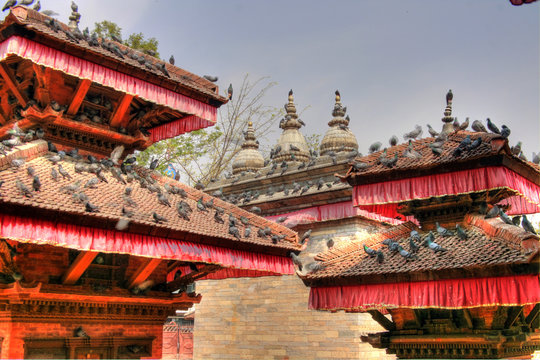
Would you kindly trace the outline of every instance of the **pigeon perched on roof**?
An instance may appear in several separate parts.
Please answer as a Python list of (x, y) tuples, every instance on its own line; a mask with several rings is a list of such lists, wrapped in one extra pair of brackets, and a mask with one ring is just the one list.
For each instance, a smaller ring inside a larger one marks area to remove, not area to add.
[(232, 84), (230, 84), (227, 91), (228, 96), (227, 97), (228, 100), (232, 100), (233, 93), (233, 89)]
[(501, 135), (504, 139), (508, 138), (511, 132), (511, 131), (506, 125), (502, 125), (501, 130)]
[(377, 255), (377, 251), (376, 251), (372, 249), (366, 245), (364, 243), (363, 248), (366, 253), (367, 254), (371, 257), (375, 257)]
[(521, 224), (524, 230), (525, 230), (536, 235), (537, 235), (536, 231), (530, 222), (527, 218), (525, 214), (523, 216), (522, 214), (522, 219)]
[(468, 239), (468, 236), (464, 229), (458, 224), (456, 224), (456, 233), (458, 237), (462, 240), (464, 240)]
[(486, 123), (487, 121), (487, 126), (489, 130), (496, 134), (501, 134), (501, 133), (498, 127), (492, 122), (491, 122), (490, 118), (487, 118)]
[(382, 144), (381, 142), (374, 142), (376, 143), (371, 144), (369, 148), (369, 152), (370, 154), (376, 152), (381, 148)]
[(3, 8), (2, 7), (2, 11), (4, 11), (8, 9), (9, 9), (17, 4), (17, 0), (8, 0), (5, 4)]
[(212, 82), (216, 82), (218, 81), (218, 77), (216, 76), (207, 75), (203, 75), (203, 79), (204, 78), (209, 81)]
[(424, 246), (428, 247), (435, 252), (443, 252), (448, 251), (445, 249), (435, 242), (434, 243), (434, 238), (435, 238), (432, 232), (430, 231), (428, 235), (424, 241)]
[(175, 60), (174, 55), (171, 55), (169, 59), (169, 63), (172, 65), (175, 65)]
[(390, 146), (394, 146), (397, 145), (397, 144), (399, 140), (394, 134), (389, 140), (389, 142)]
[(417, 125), (416, 125), (414, 130), (411, 131), (405, 134), (404, 135), (404, 140), (412, 139), (416, 139), (422, 135), (422, 130), (421, 126)]
[(477, 132), (487, 132), (487, 131), (484, 125), (478, 120), (474, 120), (471, 126), (472, 129)]

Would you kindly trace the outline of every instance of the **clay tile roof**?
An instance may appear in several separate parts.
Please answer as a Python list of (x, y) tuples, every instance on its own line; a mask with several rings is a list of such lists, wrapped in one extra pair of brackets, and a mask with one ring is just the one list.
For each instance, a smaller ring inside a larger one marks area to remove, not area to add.
[[(359, 179), (363, 182), (368, 181), (376, 174), (378, 178), (390, 175), (394, 176), (398, 173), (409, 171), (411, 170), (416, 172), (437, 167), (447, 167), (448, 165), (461, 164), (472, 160), (479, 159), (502, 153), (512, 157), (516, 160), (534, 168), (538, 170), (537, 166), (530, 162), (526, 162), (511, 154), (506, 141), (499, 135), (496, 134), (462, 131), (451, 133), (443, 146), (443, 153), (436, 156), (428, 145), (436, 140), (432, 137), (419, 139), (412, 141), (414, 150), (421, 154), (421, 158), (413, 159), (402, 156), (408, 146), (408, 142), (387, 148), (387, 157), (392, 159), (397, 152), (399, 157), (396, 165), (391, 168), (386, 167), (378, 161), (383, 152), (383, 150), (355, 159), (371, 166), (363, 170), (357, 172), (352, 166), (344, 177), (346, 180)], [(482, 137), (482, 144), (477, 148), (470, 151), (465, 151), (459, 156), (453, 156), (455, 150), (468, 134), (473, 141), (479, 137)]]
[[(136, 202), (137, 207), (129, 207), (124, 199), (125, 185), (116, 180), (108, 169), (102, 171), (109, 183), (100, 182), (95, 188), (83, 188), (87, 181), (96, 175), (89, 172), (76, 173), (74, 168), (77, 163), (89, 164), (81, 160), (78, 162), (67, 156), (60, 163), (73, 179), (63, 179), (61, 175), (58, 182), (52, 180), (51, 168), (59, 169), (48, 158), (54, 154), (48, 153), (47, 143), (39, 139), (10, 152), (7, 156), (0, 156), (0, 181), (4, 181), (0, 191), (0, 211), (12, 212), (13, 205), (20, 209), (23, 216), (41, 211), (72, 219), (76, 217), (80, 219), (79, 223), (99, 227), (112, 228), (121, 217), (122, 206), (134, 212), (128, 230), (135, 232), (223, 246), (232, 246), (240, 249), (265, 248), (280, 253), (300, 248), (297, 236), (294, 231), (190, 187), (169, 178), (157, 175), (144, 167), (135, 169), (142, 176), (149, 175), (153, 177), (161, 190), (165, 193), (164, 185), (175, 186), (185, 191), (187, 195), (186, 201), (193, 210), (189, 221), (180, 218), (176, 209), (182, 197), (177, 194), (167, 194), (171, 207), (159, 203), (156, 193), (142, 187), (138, 181), (134, 180), (126, 185), (132, 188), (131, 198)], [(84, 204), (74, 199), (64, 188), (79, 181), (81, 190), (88, 196), (90, 203), (99, 207), (99, 213), (86, 213)], [(20, 180), (31, 189), (33, 179), (27, 173), (28, 165), (34, 169), (42, 184), (40, 192), (34, 192), (31, 198), (23, 196), (16, 186), (16, 178)], [(243, 216), (249, 220), (252, 231), (249, 237), (244, 237), (244, 225), (239, 222), (238, 227), (242, 236), (239, 240), (229, 233), (229, 213), (239, 220)], [(224, 209), (224, 225), (214, 221), (215, 209), (207, 213), (198, 211), (196, 203), (202, 196), (205, 203), (213, 199), (215, 206)], [(257, 229), (269, 227), (273, 234), (287, 235), (275, 245), (269, 237), (263, 238), (257, 236)], [(25, 163), (19, 170), (11, 166), (11, 161), (17, 158), (27, 158)], [(169, 220), (165, 223), (157, 224), (153, 221), (153, 211)]]
[[(165, 81), (169, 80), (183, 87), (197, 92), (213, 99), (221, 103), (226, 103), (227, 99), (217, 93), (217, 89), (216, 85), (205, 79), (194, 74), (165, 62), (166, 69), (171, 76), (167, 77), (160, 71), (155, 68), (151, 70), (128, 56), (121, 58), (111, 52), (104, 49), (100, 46), (95, 47), (91, 46), (85, 41), (81, 40), (77, 43), (70, 40), (64, 32), (60, 31), (56, 32), (49, 28), (44, 22), (49, 17), (41, 13), (29, 8), (21, 6), (17, 6), (11, 9), (11, 13), (6, 17), (0, 27), (4, 27), (12, 23), (16, 23), (47, 37), (57, 43), (61, 43), (61, 50), (78, 57), (85, 56), (91, 59), (95, 62), (99, 62), (99, 58), (106, 59), (104, 65), (110, 67), (112, 63), (123, 65), (115, 69), (146, 80), (154, 76), (157, 80), (155, 81), (162, 85)], [(137, 53), (138, 57), (143, 56), (153, 64), (160, 63), (164, 61), (130, 48), (129, 49), (133, 52)], [(138, 76), (137, 72), (131, 71), (127, 71), (127, 67), (135, 68), (142, 71), (143, 76)], [(126, 46), (111, 40), (106, 40), (118, 45), (121, 50), (128, 48)], [(63, 29), (69, 30), (68, 25), (58, 22)]]
[[(516, 226), (506, 224), (498, 218), (488, 219), (478, 215), (468, 215), (462, 226), (470, 238), (461, 241), (457, 236), (443, 237), (433, 231), (435, 235), (435, 242), (447, 250), (446, 252), (435, 252), (428, 248), (421, 245), (429, 233), (419, 231), (422, 241), (416, 244), (421, 246), (416, 254), (416, 259), (406, 259), (397, 252), (393, 254), (387, 246), (382, 243), (384, 239), (391, 239), (398, 242), (405, 250), (410, 251), (409, 239), (411, 230), (417, 228), (411, 223), (406, 223), (389, 228), (377, 233), (368, 235), (361, 239), (342, 243), (314, 257), (323, 265), (322, 269), (311, 273), (305, 276), (303, 280), (316, 281), (331, 279), (333, 284), (344, 279), (352, 279), (356, 282), (369, 281), (378, 275), (384, 278), (390, 275), (421, 273), (425, 272), (443, 274), (450, 269), (471, 270), (477, 268), (485, 268), (500, 265), (527, 263), (540, 252), (539, 237)], [(364, 244), (375, 250), (382, 250), (385, 260), (380, 264), (375, 257), (369, 257), (362, 248)]]

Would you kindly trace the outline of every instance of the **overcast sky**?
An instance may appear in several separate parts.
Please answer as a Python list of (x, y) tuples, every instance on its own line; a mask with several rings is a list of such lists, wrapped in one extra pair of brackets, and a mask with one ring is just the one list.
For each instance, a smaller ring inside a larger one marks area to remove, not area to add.
[[(148, 37), (157, 37), (162, 58), (175, 54), (176, 65), (199, 75), (210, 74), (219, 76), (220, 90), (226, 89), (229, 83), (240, 84), (244, 74), (249, 73), (253, 79), (266, 75), (278, 83), (266, 96), (267, 105), (281, 107), (286, 101), (288, 89), (293, 88), (298, 109), (308, 107), (301, 116), (308, 126), (302, 129), (303, 134), (324, 133), (331, 118), (335, 90), (339, 89), (352, 121), (350, 125), (364, 153), (374, 141), (386, 141), (393, 134), (400, 136), (418, 124), (424, 126), (428, 123), (440, 130), (447, 89), (452, 89), (454, 94), (454, 114), (461, 122), (467, 117), (484, 121), (488, 117), (499, 126), (505, 124), (511, 128), (511, 145), (522, 139), (527, 157), (540, 150), (539, 77), (539, 3), (515, 7), (507, 0), (406, 1), (402, 0), (370, 1), (284, 1), (217, 0), (209, 1), (147, 0), (77, 0), (82, 17), (82, 29), (104, 19), (115, 21), (122, 27), (124, 37), (133, 32), (142, 32)], [(59, 20), (68, 22), (70, 0), (42, 0), (42, 9), (51, 9), (60, 13)]]

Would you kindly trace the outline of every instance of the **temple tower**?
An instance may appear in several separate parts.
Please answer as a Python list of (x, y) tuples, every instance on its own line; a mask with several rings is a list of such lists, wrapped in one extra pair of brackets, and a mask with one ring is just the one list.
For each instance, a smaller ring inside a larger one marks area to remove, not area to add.
[(259, 145), (256, 139), (253, 124), (250, 120), (246, 133), (245, 131), (244, 136), (245, 142), (241, 145), (241, 149), (236, 156), (232, 166), (232, 170), (234, 175), (238, 174), (245, 171), (248, 172), (255, 172), (264, 166), (264, 160), (262, 155), (259, 150)]
[(328, 124), (330, 127), (326, 133), (320, 145), (320, 155), (326, 155), (331, 151), (337, 152), (358, 150), (358, 144), (354, 135), (348, 127), (350, 121), (349, 116), (345, 117), (346, 112), (346, 108), (342, 105), (339, 91), (336, 90), (335, 95), (335, 104), (332, 113), (333, 118)]

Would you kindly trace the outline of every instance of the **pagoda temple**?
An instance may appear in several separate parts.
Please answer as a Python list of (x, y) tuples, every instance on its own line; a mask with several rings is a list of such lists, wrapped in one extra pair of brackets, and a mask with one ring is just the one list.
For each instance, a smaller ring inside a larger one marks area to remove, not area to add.
[(525, 216), (540, 211), (540, 167), (523, 159), (511, 151), (506, 134), (488, 133), (482, 130), (471, 132), (453, 125), (451, 92), (449, 92), (443, 119), (443, 128), (436, 138), (413, 139), (407, 144), (401, 144), (352, 160), (350, 168), (343, 177), (353, 188), (352, 200), (354, 207), (386, 217), (411, 220), (369, 234), (337, 243), (330, 250), (308, 245), (295, 262), (298, 274), (310, 289), (309, 308), (319, 310), (369, 313), (386, 331), (363, 335), (362, 340), (401, 359), (412, 358), (440, 359), (445, 358), (529, 358), (540, 346), (539, 316), (540, 302), (539, 270), (540, 250), (539, 238)]
[(133, 151), (142, 150), (155, 142), (215, 124), (217, 108), (228, 100), (219, 95), (217, 86), (205, 79), (112, 40), (100, 39), (76, 28), (80, 15), (74, 9), (69, 26), (24, 6), (15, 6), (0, 25), (0, 261), (0, 358), (161, 358), (164, 320), (177, 310), (186, 309), (201, 301), (193, 282), (211, 275), (215, 278), (289, 274), (295, 273), (288, 253), (300, 249), (296, 233), (290, 229), (135, 164)]
[[(303, 247), (315, 244), (321, 249), (325, 249), (332, 238), (336, 243), (343, 239), (351, 239), (403, 221), (392, 218), (388, 218), (352, 206), (352, 187), (334, 176), (348, 172), (350, 160), (358, 155), (358, 145), (355, 137), (348, 127), (350, 120), (340, 92), (329, 93), (328, 127), (319, 148), (309, 149), (302, 132), (302, 126), (311, 119), (301, 119), (296, 112), (295, 95), (291, 90), (285, 102), (286, 116), (280, 121), (281, 135), (271, 150), (271, 158), (262, 163), (262, 153), (252, 146), (256, 138), (248, 124), (245, 140), (233, 161), (232, 174), (209, 185), (205, 191), (209, 194), (221, 194), (223, 199), (250, 211), (259, 211), (262, 216), (291, 228), (302, 237)], [(367, 313), (346, 313), (332, 314), (308, 309), (309, 290), (295, 274), (278, 277), (261, 276), (257, 278), (243, 279), (232, 278), (217, 282), (206, 278), (197, 282), (197, 286), (204, 298), (195, 307), (193, 335), (194, 359), (220, 359), (229, 356), (240, 358), (317, 359), (364, 359), (371, 360), (394, 359), (394, 357), (359, 340), (363, 334), (385, 330)], [(219, 316), (214, 316), (217, 307), (221, 309)], [(254, 322), (262, 325), (253, 327)]]

